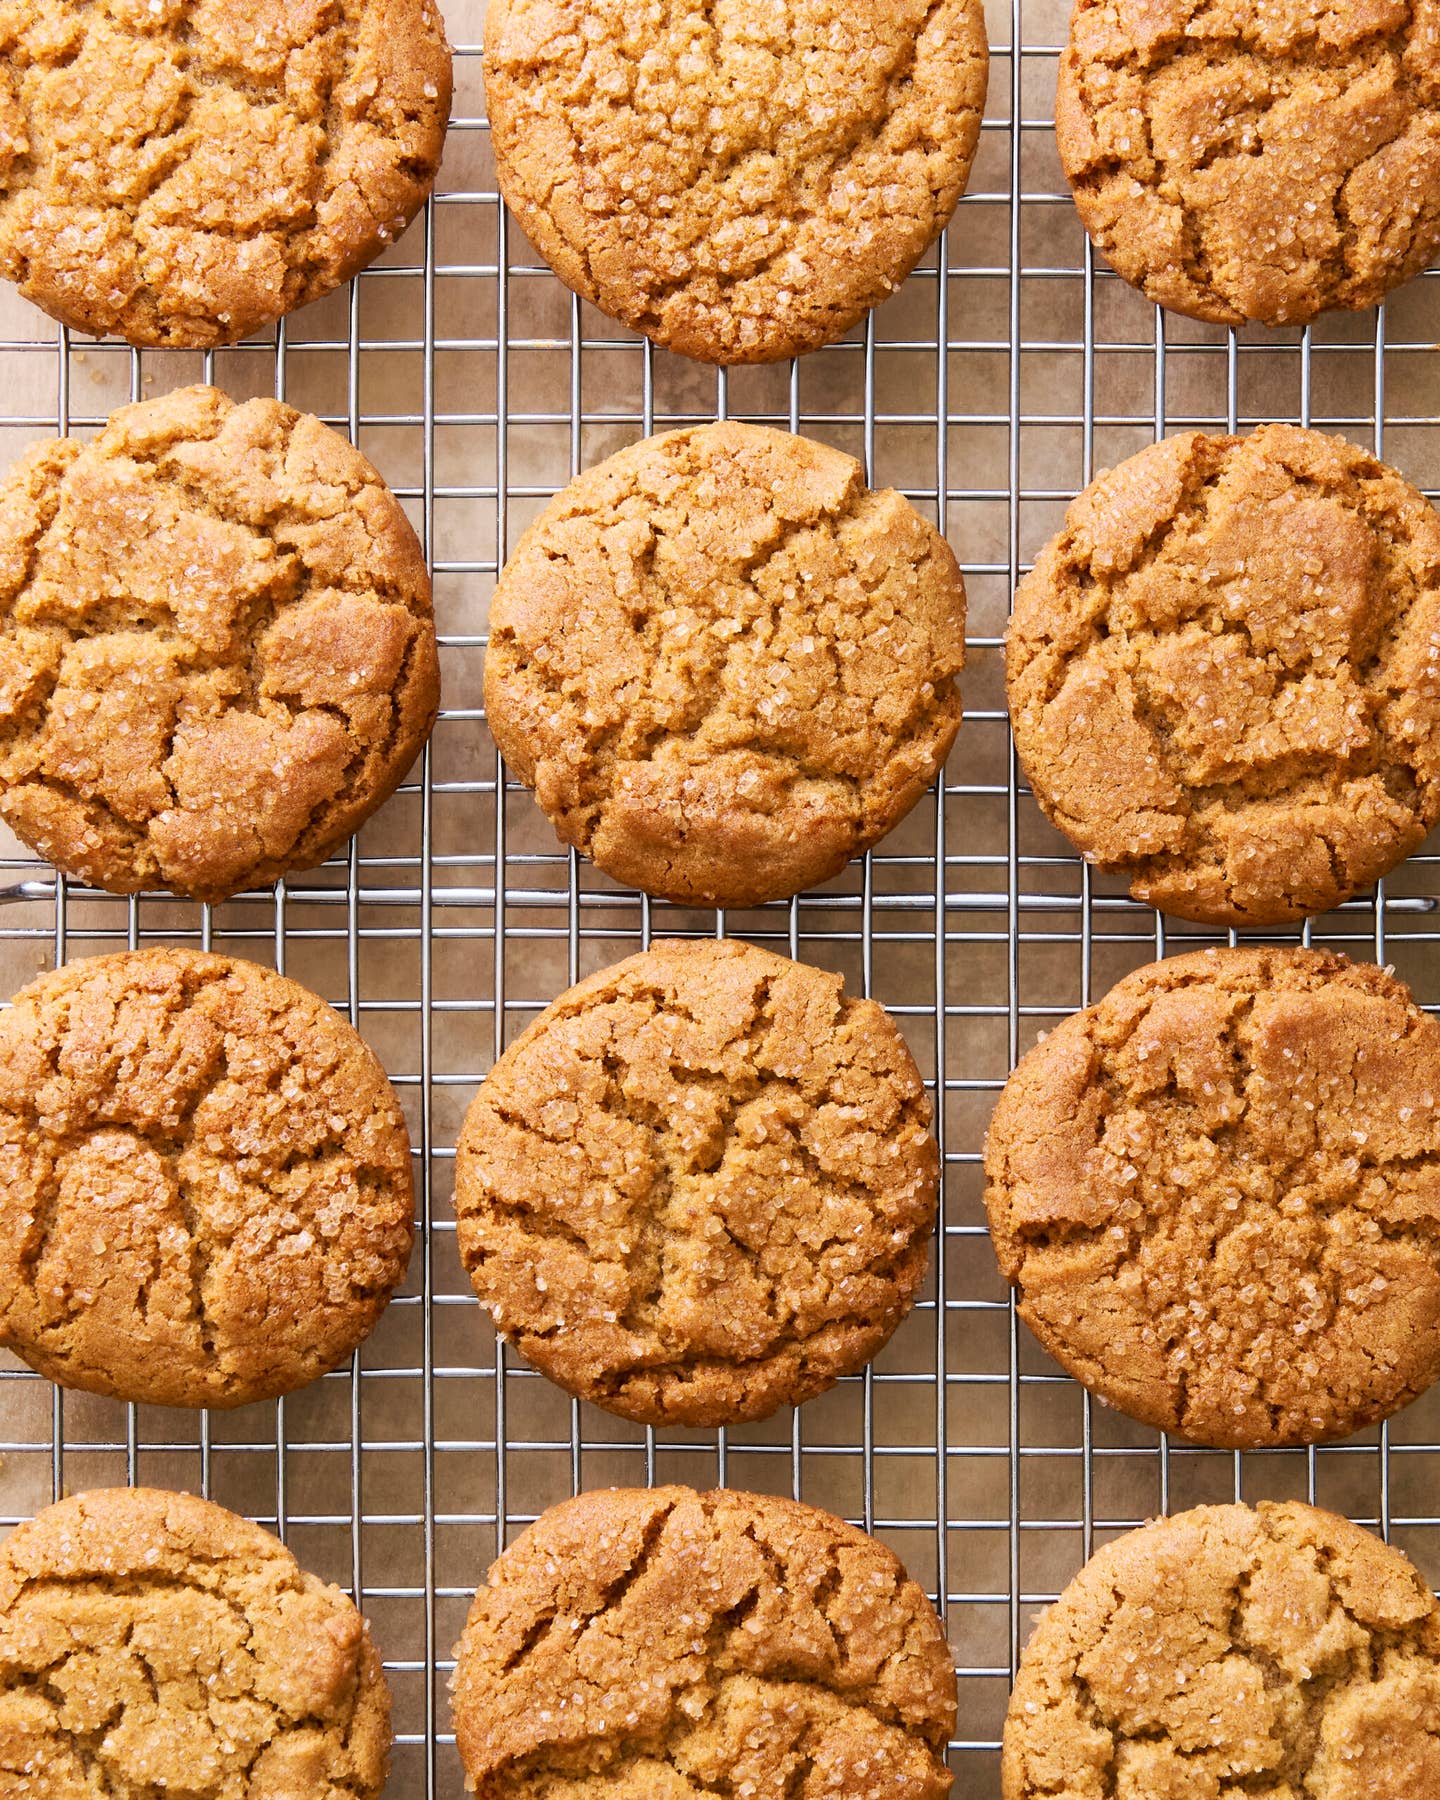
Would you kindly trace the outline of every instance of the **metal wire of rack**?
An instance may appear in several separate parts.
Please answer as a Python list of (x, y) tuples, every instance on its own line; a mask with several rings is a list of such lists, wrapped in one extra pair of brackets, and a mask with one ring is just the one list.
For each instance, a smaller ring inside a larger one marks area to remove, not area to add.
[[(125, 1480), (202, 1491), (280, 1531), (307, 1566), (351, 1589), (371, 1617), (396, 1697), (395, 1794), (460, 1795), (443, 1687), (469, 1595), (494, 1552), (548, 1504), (583, 1486), (673, 1479), (790, 1492), (846, 1515), (893, 1544), (942, 1609), (961, 1681), (956, 1800), (992, 1800), (1008, 1682), (1032, 1619), (1102, 1539), (1154, 1513), (1217, 1498), (1296, 1495), (1348, 1512), (1440, 1572), (1440, 1404), (1423, 1400), (1386, 1427), (1320, 1450), (1236, 1456), (1173, 1444), (1092, 1405), (1020, 1329), (985, 1240), (978, 1160), (989, 1108), (1011, 1065), (1036, 1034), (1142, 961), (1207, 938), (1141, 909), (1083, 865), (1041, 820), (1017, 773), (1004, 712), (999, 651), (1010, 591), (1072, 496), (1097, 470), (1166, 431), (1294, 418), (1371, 443), (1432, 494), (1440, 482), (1435, 280), (1417, 281), (1377, 314), (1323, 320), (1307, 333), (1227, 333), (1159, 315), (1098, 264), (1080, 229), (1054, 155), (1051, 106), (1065, 0), (993, 0), (990, 102), (971, 189), (935, 254), (853, 339), (789, 367), (714, 373), (654, 351), (569, 297), (519, 237), (495, 193), (478, 64), (484, 0), (450, 0), (458, 86), (446, 168), (422, 218), (378, 266), (264, 340), (205, 357), (75, 343), (10, 294), (0, 299), (1, 451), (8, 456), (44, 430), (90, 432), (121, 402), (204, 378), (239, 396), (271, 391), (321, 415), (368, 451), (413, 513), (434, 569), (446, 700), (432, 744), (406, 786), (343, 857), (323, 870), (211, 911), (156, 895), (123, 900), (79, 889), (5, 844), (0, 939), (7, 993), (50, 963), (127, 944), (188, 941), (272, 962), (336, 1002), (377, 1047), (411, 1118), (422, 1229), (408, 1284), (350, 1367), (275, 1405), (195, 1418), (62, 1393), (6, 1357), (0, 1371), (0, 1523), (15, 1523), (64, 1491)], [(731, 1433), (641, 1431), (571, 1401), (496, 1345), (454, 1254), (449, 1170), (462, 1111), (492, 1058), (565, 985), (664, 932), (741, 934), (842, 972), (897, 1015), (931, 1084), (947, 1185), (931, 1283), (877, 1365), (796, 1413)], [(941, 522), (961, 558), (972, 600), (966, 722), (942, 784), (883, 846), (823, 892), (745, 915), (679, 911), (618, 890), (557, 847), (529, 797), (507, 780), (484, 729), (480, 690), (486, 596), (518, 530), (572, 474), (641, 434), (719, 415), (772, 423), (838, 443)], [(1305, 928), (1303, 938), (1397, 965), (1423, 1002), (1436, 1001), (1440, 856), (1419, 855), (1377, 893)]]

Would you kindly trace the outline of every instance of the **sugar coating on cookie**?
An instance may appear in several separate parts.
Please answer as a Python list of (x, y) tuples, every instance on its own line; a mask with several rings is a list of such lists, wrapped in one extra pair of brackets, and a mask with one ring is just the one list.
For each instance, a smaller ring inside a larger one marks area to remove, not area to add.
[(570, 1390), (632, 1420), (710, 1426), (758, 1418), (818, 1393), (872, 1358), (905, 1315), (926, 1272), (939, 1168), (924, 1085), (901, 1035), (880, 1005), (846, 997), (840, 978), (736, 941), (665, 941), (573, 987), (538, 1019), (491, 1071), (470, 1109), (458, 1144), (456, 1196), (460, 1254), (483, 1302), (526, 1358)]
[(752, 425), (721, 423), (660, 436), (623, 451), (571, 483), (522, 538), (492, 600), (484, 689), (490, 726), (509, 766), (530, 786), (560, 835), (615, 878), (662, 898), (705, 905), (755, 905), (824, 881), (893, 828), (939, 772), (962, 718), (955, 678), (964, 661), (965, 591), (954, 556), (942, 536), (895, 491), (868, 492), (855, 459), (811, 441)]
[(458, 1747), (477, 1800), (593, 1800), (723, 1793), (859, 1800), (943, 1800), (952, 1782), (943, 1760), (956, 1715), (955, 1677), (943, 1630), (927, 1598), (885, 1546), (832, 1516), (793, 1501), (736, 1492), (670, 1488), (592, 1492), (550, 1509), (501, 1556), (478, 1591), (457, 1654), (452, 1705)]
[(1007, 644), (1007, 688), (1017, 750), (1040, 807), (1095, 866), (1128, 875), (1135, 898), (1181, 916), (1222, 925), (1271, 924), (1323, 912), (1374, 881), (1417, 848), (1440, 817), (1440, 520), (1422, 495), (1393, 470), (1344, 440), (1286, 425), (1268, 425), (1243, 438), (1184, 433), (1143, 450), (1085, 489), (1017, 592)]
[(1100, 1397), (1146, 1423), (1224, 1448), (1306, 1443), (1345, 1435), (1397, 1410), (1440, 1376), (1440, 1027), (1391, 976), (1332, 954), (1293, 949), (1247, 948), (1182, 955), (1138, 971), (1045, 1038), (1016, 1068), (994, 1113), (984, 1153), (991, 1234), (1002, 1271), (1017, 1290), (1020, 1313), (1045, 1348)]
[(448, 116), (452, 69), (442, 21), (432, 0), (107, 0), (90, 5), (34, 0), (0, 8), (0, 272), (60, 322), (97, 336), (115, 333), (135, 344), (204, 348), (233, 342), (348, 280), (404, 231), (435, 179)]
[(216, 1800), (337, 1800), (374, 1800), (384, 1786), (390, 1751), (390, 1696), (366, 1624), (344, 1592), (306, 1572), (272, 1534), (198, 1497), (143, 1489), (100, 1489), (63, 1500), (16, 1529), (0, 1548), (0, 1732), (9, 1794), (143, 1800), (166, 1793)]
[(94, 443), (52, 439), (29, 450), (0, 485), (0, 818), (61, 870), (115, 892), (162, 886), (184, 896), (213, 901), (322, 861), (392, 793), (426, 740), (438, 703), (438, 664), (428, 572), (414, 530), (370, 463), (320, 420), (268, 399), (237, 405), (216, 389), (197, 386), (117, 411)]
[(1302, 1503), (1203, 1506), (1130, 1532), (1101, 1549), (1044, 1615), (1024, 1654), (1004, 1728), (1003, 1800), (1107, 1800), (1226, 1800), (1245, 1793), (1280, 1800), (1415, 1800), (1440, 1792), (1440, 1612), (1426, 1583), (1403, 1555), (1344, 1519)]
[(186, 950), (156, 949), (80, 960), (30, 983), (0, 1015), (0, 1341), (57, 1383), (134, 1401), (228, 1408), (293, 1390), (335, 1366), (368, 1335), (405, 1271), (414, 1228), (408, 1133), (393, 1092), (374, 1054), (332, 1007), (299, 985), (250, 962)]
[(1398, 0), (1336, 5), (1330, 0), (1162, 0), (1144, 6), (1077, 0), (1059, 74), (1056, 121), (1060, 154), (1085, 226), (1117, 271), (1164, 307), (1217, 323), (1305, 323), (1327, 308), (1366, 308), (1425, 268), (1440, 247), (1440, 39), (1427, 8)]
[(898, 287), (945, 225), (965, 188), (984, 106), (988, 52), (980, 0), (787, 0), (785, 5), (682, 6), (667, 0), (491, 0), (486, 19), (485, 79), (499, 184), (529, 238), (573, 291), (664, 346), (715, 364), (765, 362), (806, 352), (839, 336)]

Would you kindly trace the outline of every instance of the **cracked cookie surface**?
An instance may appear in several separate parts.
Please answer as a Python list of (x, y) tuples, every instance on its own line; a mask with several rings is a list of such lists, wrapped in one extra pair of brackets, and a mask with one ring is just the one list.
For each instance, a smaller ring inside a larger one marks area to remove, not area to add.
[(438, 663), (429, 580), (418, 541), (398, 503), (365, 458), (316, 419), (269, 399), (237, 405), (214, 388), (193, 387), (116, 411), (93, 444), (57, 439), (32, 447), (0, 485), (0, 818), (62, 871), (118, 893), (158, 886), (211, 902), (325, 860), (392, 793), (426, 740), (438, 706)]
[(1017, 749), (1040, 807), (1093, 864), (1128, 876), (1135, 898), (1186, 918), (1224, 925), (1273, 924), (1323, 912), (1376, 880), (1419, 846), (1440, 817), (1440, 520), (1421, 494), (1393, 470), (1344, 440), (1286, 425), (1268, 425), (1243, 438), (1184, 433), (1147, 448), (1092, 484), (1069, 508), (1063, 528), (1019, 586), (1007, 642), (1007, 689)]
[(206, 348), (235, 341), (345, 282), (405, 229), (434, 181), (448, 117), (452, 70), (442, 20), (429, 0), (28, 0), (0, 5), (0, 272), (61, 323), (98, 336), (115, 333), (135, 344)]
[(592, 1492), (550, 1509), (501, 1556), (476, 1596), (457, 1655), (452, 1702), (458, 1747), (478, 1800), (684, 1800), (744, 1794), (756, 1800), (939, 1800), (951, 1787), (944, 1754), (956, 1717), (955, 1676), (943, 1629), (926, 1597), (886, 1547), (823, 1511), (782, 1498), (670, 1488)]
[(571, 483), (521, 539), (492, 600), (484, 689), (491, 728), (507, 763), (530, 786), (558, 833), (618, 880), (665, 899), (708, 905), (757, 905), (829, 879), (893, 828), (936, 777), (961, 722), (956, 676), (964, 661), (965, 588), (946, 540), (895, 491), (868, 492), (855, 459), (807, 440), (751, 425), (722, 423), (663, 435), (624, 450)]
[(1134, 1531), (1103, 1547), (1044, 1615), (1023, 1656), (1003, 1735), (1003, 1800), (1236, 1800), (1243, 1795), (1268, 1800), (1416, 1800), (1440, 1791), (1440, 1616), (1429, 1588), (1404, 1556), (1339, 1516), (1298, 1503), (1199, 1507)]
[(1021, 1315), (1045, 1348), (1101, 1398), (1148, 1424), (1223, 1448), (1304, 1443), (1345, 1435), (1397, 1410), (1440, 1376), (1440, 1028), (1390, 975), (1330, 953), (1248, 947), (1178, 956), (1127, 976), (1097, 1005), (1068, 1019), (1020, 1062), (998, 1103), (986, 1142), (987, 1207), (1000, 1268), (1017, 1290)]
[(648, 0), (491, 0), (486, 19), (485, 78), (499, 185), (530, 239), (569, 287), (613, 317), (689, 357), (723, 364), (765, 362), (796, 355), (837, 338), (899, 285), (947, 223), (966, 185), (984, 107), (988, 52), (979, 0), (787, 0), (784, 6)]
[(1055, 122), (1060, 153), (1085, 227), (1118, 272), (1165, 308), (1216, 322), (1306, 323), (1326, 308), (1366, 309), (1424, 268), (1440, 247), (1440, 33), (1426, 0), (1368, 0), (1341, 6), (1330, 0), (1150, 0), (1146, 5), (1077, 0), (1059, 75)]
[(197, 1497), (144, 1489), (101, 1489), (63, 1500), (17, 1528), (0, 1548), (0, 1784), (8, 1794), (77, 1800), (145, 1800), (166, 1793), (202, 1800), (374, 1800), (384, 1785), (390, 1746), (390, 1696), (365, 1622), (342, 1591), (301, 1570), (288, 1550), (267, 1531)]
[(258, 965), (195, 951), (156, 949), (81, 960), (33, 981), (0, 1016), (0, 1341), (58, 1383), (139, 1402), (228, 1408), (293, 1390), (335, 1366), (368, 1335), (405, 1271), (414, 1227), (407, 1127), (384, 1072), (362, 1039), (320, 997)]
[(844, 996), (841, 979), (738, 941), (666, 941), (588, 979), (559, 998), (497, 1062), (470, 1108), (457, 1149), (456, 1201), (460, 1254), (482, 1300), (525, 1357), (567, 1389), (631, 1420), (709, 1426), (757, 1418), (818, 1393), (866, 1364), (907, 1313), (926, 1270), (939, 1173), (928, 1098), (908, 1047), (880, 1005)]

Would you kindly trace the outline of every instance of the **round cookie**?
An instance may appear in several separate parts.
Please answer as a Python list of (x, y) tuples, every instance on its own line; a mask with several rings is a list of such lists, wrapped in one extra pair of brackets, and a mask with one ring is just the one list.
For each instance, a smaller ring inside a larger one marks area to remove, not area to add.
[(432, 0), (107, 0), (102, 6), (35, 0), (0, 12), (0, 272), (60, 323), (94, 335), (118, 334), (133, 344), (205, 348), (233, 342), (347, 281), (402, 232), (423, 202), (438, 169), (449, 109), (452, 69), (442, 21)]
[(0, 1015), (0, 1341), (42, 1374), (64, 1385), (135, 1401), (182, 1406), (232, 1407), (292, 1391), (338, 1364), (367, 1336), (405, 1272), (414, 1229), (409, 1144), (403, 1116), (375, 1055), (331, 1006), (297, 984), (249, 962), (175, 948), (82, 959), (30, 983)]
[(1131, 1532), (1100, 1549), (1043, 1617), (1024, 1654), (1004, 1727), (1003, 1800), (1035, 1800), (1064, 1793), (1066, 1800), (1228, 1800), (1244, 1794), (1282, 1800), (1408, 1800), (1440, 1792), (1440, 1612), (1427, 1585), (1403, 1555), (1344, 1519), (1302, 1503), (1203, 1506)]
[(989, 58), (980, 0), (787, 0), (784, 6), (673, 7), (647, 0), (490, 0), (485, 29), (485, 80), (499, 186), (525, 232), (563, 281), (586, 300), (665, 347), (720, 365), (767, 362), (803, 353), (838, 337), (899, 286), (948, 221), (963, 192), (980, 132)]
[(1040, 807), (1093, 865), (1128, 876), (1134, 898), (1185, 918), (1228, 926), (1273, 924), (1323, 912), (1375, 881), (1420, 845), (1440, 817), (1440, 520), (1419, 492), (1389, 467), (1341, 439), (1285, 425), (1268, 425), (1243, 438), (1184, 433), (1143, 450), (1085, 489), (1017, 592), (1007, 643), (1007, 690), (1017, 750)]
[(1017, 1290), (1020, 1314), (1045, 1348), (1104, 1401), (1155, 1427), (1227, 1449), (1306, 1443), (1342, 1436), (1395, 1412), (1440, 1376), (1440, 1027), (1396, 979), (1336, 955), (1297, 949), (1247, 948), (1180, 955), (1127, 976), (1099, 1004), (1069, 1018), (1022, 1059), (997, 1104), (986, 1143), (987, 1207), (999, 1266)]
[(652, 1424), (716, 1425), (754, 1420), (819, 1393), (875, 1356), (908, 1311), (925, 1274), (938, 1194), (938, 1149), (929, 1133), (930, 1105), (913, 1059), (889, 1016), (873, 1001), (846, 998), (840, 978), (737, 941), (662, 941), (564, 993), (499, 1060), (472, 1103), (458, 1143), (455, 1198), (460, 1254), (484, 1305), (526, 1358), (568, 1390), (626, 1418)]
[(203, 1800), (337, 1800), (375, 1800), (385, 1784), (390, 1746), (390, 1695), (364, 1620), (343, 1592), (305, 1572), (273, 1535), (205, 1499), (147, 1489), (100, 1489), (63, 1500), (14, 1530), (0, 1550), (0, 1778), (11, 1795), (140, 1800), (167, 1793)]
[(1179, 0), (1144, 6), (1116, 6), (1112, 0), (1076, 0), (1058, 81), (1056, 123), (1059, 152), (1086, 229), (1117, 271), (1164, 308), (1219, 323), (1304, 324), (1327, 308), (1366, 309), (1422, 270), (1440, 249), (1440, 41), (1424, 10), (1395, 0), (1343, 7), (1302, 0), (1276, 5)]
[(400, 506), (365, 458), (316, 419), (269, 399), (237, 405), (213, 388), (193, 387), (116, 411), (94, 443), (52, 439), (30, 449), (0, 485), (0, 816), (24, 841), (66, 873), (117, 893), (158, 886), (210, 902), (324, 861), (393, 792), (427, 739), (438, 706), (438, 661), (428, 574), (419, 544)]
[(964, 662), (965, 588), (946, 541), (895, 491), (867, 492), (856, 460), (806, 439), (746, 424), (722, 423), (663, 435), (624, 450), (570, 484), (522, 537), (492, 600), (484, 689), (491, 730), (509, 766), (530, 787), (559, 834), (617, 880), (674, 902), (741, 907), (788, 896), (830, 878), (894, 827), (940, 771), (962, 717), (954, 678)]
[(955, 1673), (943, 1630), (926, 1596), (885, 1546), (825, 1512), (788, 1500), (730, 1491), (703, 1493), (680, 1487), (592, 1492), (551, 1508), (501, 1555), (477, 1593), (457, 1655), (452, 1701), (457, 1746), (477, 1800), (681, 1800), (681, 1796), (728, 1793), (810, 1800), (943, 1800), (952, 1782), (943, 1760), (956, 1717)]

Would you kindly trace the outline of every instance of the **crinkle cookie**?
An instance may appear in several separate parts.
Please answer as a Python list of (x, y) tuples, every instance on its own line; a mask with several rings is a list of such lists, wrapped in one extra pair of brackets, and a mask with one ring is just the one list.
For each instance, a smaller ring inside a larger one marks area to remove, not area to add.
[(35, 445), (0, 484), (0, 816), (28, 844), (66, 873), (118, 893), (156, 887), (211, 902), (321, 862), (390, 796), (423, 746), (438, 708), (438, 661), (429, 578), (419, 543), (400, 506), (366, 458), (318, 420), (267, 398), (238, 405), (214, 388), (193, 387), (119, 410), (92, 444), (66, 438)]
[(480, 1297), (526, 1358), (570, 1391), (625, 1417), (653, 1424), (716, 1425), (760, 1418), (819, 1393), (875, 1356), (907, 1313), (925, 1274), (936, 1206), (939, 1162), (922, 1078), (894, 1023), (877, 1003), (846, 997), (840, 978), (737, 941), (662, 941), (564, 993), (499, 1060), (471, 1105), (457, 1149), (456, 1202), (460, 1253)]
[(95, 335), (117, 334), (133, 344), (206, 348), (235, 341), (348, 280), (400, 234), (426, 198), (438, 167), (449, 110), (452, 69), (442, 21), (432, 0), (30, 0), (0, 5), (0, 272), (61, 323)]
[(1003, 1800), (1239, 1800), (1426, 1800), (1440, 1792), (1440, 1611), (1428, 1586), (1403, 1555), (1344, 1519), (1302, 1503), (1204, 1506), (1130, 1532), (1099, 1551), (1043, 1617), (1024, 1654), (1004, 1728)]
[(1040, 807), (1096, 867), (1128, 876), (1134, 898), (1187, 918), (1225, 926), (1270, 925), (1324, 912), (1373, 882), (1418, 848), (1440, 817), (1440, 520), (1424, 497), (1395, 471), (1345, 440), (1286, 425), (1266, 425), (1245, 438), (1185, 433), (1146, 448), (1085, 489), (1017, 592), (1007, 644), (1007, 688), (1017, 750)]
[(1061, 158), (1090, 236), (1120, 274), (1166, 308), (1218, 323), (1304, 324), (1326, 308), (1366, 309), (1424, 268), (1440, 248), (1440, 37), (1428, 7), (1405, 0), (1270, 0), (1152, 0), (1146, 4), (1076, 0), (1067, 50), (1061, 60), (1055, 118)]
[(979, 136), (989, 60), (980, 0), (785, 0), (785, 5), (675, 5), (672, 0), (491, 0), (486, 17), (485, 77), (498, 180), (527, 235), (566, 284), (607, 313), (667, 347), (714, 364), (756, 363), (790, 357), (836, 339), (899, 286), (946, 224), (964, 190)]
[(986, 1141), (987, 1205), (995, 1250), (1025, 1320), (1044, 1347), (1101, 1398), (1148, 1424), (1227, 1449), (1308, 1443), (1349, 1434), (1408, 1404), (1440, 1374), (1440, 1028), (1390, 975), (1336, 955), (1296, 949), (1248, 948), (1187, 954), (1139, 970), (1046, 1037), (1018, 1065), (998, 1103)]
[(893, 829), (939, 773), (962, 719), (955, 677), (964, 663), (965, 587), (947, 541), (896, 491), (869, 492), (854, 458), (800, 437), (745, 424), (719, 423), (651, 438), (613, 456), (566, 487), (521, 539), (492, 600), (484, 689), (490, 726), (509, 767), (529, 786), (559, 834), (617, 880), (678, 903), (750, 906), (825, 882)]
[(943, 1629), (928, 1600), (887, 1547), (828, 1514), (792, 1501), (737, 1492), (671, 1488), (593, 1492), (551, 1508), (503, 1553), (478, 1591), (457, 1654), (452, 1697), (457, 1744), (475, 1800), (676, 1800), (721, 1793), (764, 1800), (943, 1800), (952, 1783), (944, 1758), (956, 1716), (955, 1676)]
[(337, 1365), (368, 1335), (404, 1274), (414, 1232), (409, 1136), (393, 1091), (373, 1053), (331, 1006), (299, 985), (248, 961), (178, 949), (154, 949), (80, 960), (31, 982), (0, 1015), (0, 1342), (58, 1383), (133, 1401), (182, 1406), (232, 1407), (291, 1391)]
[(143, 1489), (97, 1489), (62, 1501), (16, 1529), (0, 1548), (0, 1789), (17, 1800), (151, 1800), (162, 1794), (193, 1800), (376, 1800), (385, 1784), (391, 1739), (389, 1692), (365, 1622), (345, 1593), (307, 1573), (272, 1534), (199, 1497)]

